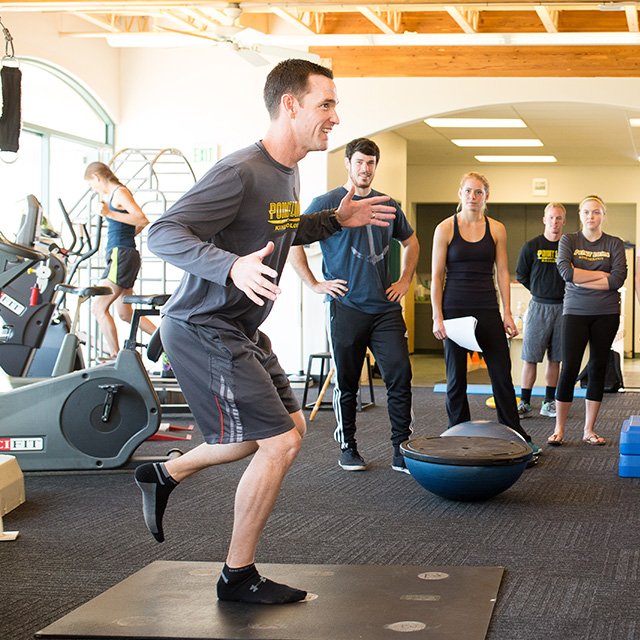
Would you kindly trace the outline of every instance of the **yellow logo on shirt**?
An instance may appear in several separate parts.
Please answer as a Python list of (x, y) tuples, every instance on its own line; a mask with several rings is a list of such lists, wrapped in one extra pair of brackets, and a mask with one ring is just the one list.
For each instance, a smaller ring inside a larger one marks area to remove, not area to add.
[(575, 249), (573, 255), (586, 261), (599, 261), (605, 259), (610, 258), (610, 252), (606, 251), (592, 251), (581, 249)]
[(557, 256), (557, 250), (551, 249), (539, 249), (537, 252), (537, 257), (540, 262), (545, 263), (555, 263)]
[(297, 229), (300, 221), (300, 206), (298, 201), (286, 201), (284, 202), (271, 202), (269, 206), (269, 218), (268, 222), (274, 226), (276, 231), (284, 231), (288, 229)]

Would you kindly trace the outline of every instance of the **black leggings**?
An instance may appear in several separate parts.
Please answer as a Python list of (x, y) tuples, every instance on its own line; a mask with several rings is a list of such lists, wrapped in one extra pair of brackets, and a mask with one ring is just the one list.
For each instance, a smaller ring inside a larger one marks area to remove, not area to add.
[(605, 315), (564, 315), (562, 327), (562, 366), (556, 393), (556, 400), (563, 402), (572, 402), (575, 384), (579, 373), (580, 366), (587, 344), (589, 345), (588, 380), (586, 399), (601, 402), (603, 397), (605, 376), (608, 354), (618, 329), (620, 318), (618, 314), (609, 314)]
[[(491, 381), (497, 413), (498, 422), (512, 428), (528, 441), (532, 440), (521, 426), (517, 409), (516, 398), (511, 375), (511, 364), (509, 348), (502, 319), (499, 310), (444, 309), (445, 319), (467, 316), (474, 316), (477, 320), (476, 337), (483, 354)], [(447, 393), (446, 408), (450, 427), (471, 420), (469, 403), (467, 396), (467, 357), (468, 351), (447, 338), (444, 343), (447, 383)]]

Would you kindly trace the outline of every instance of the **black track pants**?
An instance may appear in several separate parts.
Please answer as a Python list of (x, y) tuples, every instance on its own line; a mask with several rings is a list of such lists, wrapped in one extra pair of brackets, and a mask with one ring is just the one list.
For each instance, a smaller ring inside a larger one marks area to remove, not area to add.
[(387, 390), (388, 412), (391, 425), (391, 440), (394, 445), (399, 445), (411, 436), (413, 421), (411, 383), (412, 375), (407, 343), (406, 328), (401, 310), (395, 309), (379, 314), (364, 313), (334, 301), (329, 303), (329, 329), (331, 349), (336, 372), (336, 385), (334, 389), (333, 403), (337, 424), (334, 437), (343, 449), (356, 444), (356, 413), (359, 382), (367, 347), (371, 349), (381, 372)]

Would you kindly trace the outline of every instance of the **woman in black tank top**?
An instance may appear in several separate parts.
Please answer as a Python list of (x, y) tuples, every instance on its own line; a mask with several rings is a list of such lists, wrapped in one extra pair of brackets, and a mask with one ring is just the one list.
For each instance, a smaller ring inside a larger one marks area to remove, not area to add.
[[(443, 320), (473, 315), (477, 320), (476, 337), (486, 363), (491, 380), (499, 422), (512, 428), (531, 444), (531, 439), (520, 425), (511, 373), (511, 364), (506, 334), (513, 337), (519, 334), (510, 311), (510, 279), (506, 246), (506, 231), (503, 224), (484, 215), (490, 186), (484, 176), (473, 172), (464, 175), (460, 183), (458, 212), (440, 223), (435, 229), (432, 252), (431, 297), (433, 312), (433, 333), (436, 338), (444, 341), (447, 382), (447, 413), (450, 427), (471, 419), (467, 394), (467, 351), (448, 338)], [(501, 317), (493, 271), (504, 310), (504, 317)], [(536, 445), (532, 445), (535, 454), (540, 451)]]

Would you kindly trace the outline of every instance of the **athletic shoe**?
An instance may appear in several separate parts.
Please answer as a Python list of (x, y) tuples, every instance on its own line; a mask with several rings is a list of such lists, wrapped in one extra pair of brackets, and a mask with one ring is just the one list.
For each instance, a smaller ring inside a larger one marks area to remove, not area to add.
[(519, 417), (524, 418), (529, 417), (532, 413), (532, 409), (531, 404), (520, 401), (517, 408)]
[(532, 442), (528, 442), (527, 444), (531, 449), (534, 457), (536, 457), (542, 454), (542, 448)]
[(366, 463), (355, 447), (353, 448), (349, 448), (342, 450), (338, 463), (343, 470), (350, 471), (361, 471), (366, 469)]
[(548, 417), (555, 418), (556, 416), (556, 404), (554, 399), (550, 401), (544, 401), (541, 406), (540, 415)]
[(407, 468), (404, 458), (401, 454), (393, 456), (392, 469), (401, 473), (410, 474), (410, 472)]

